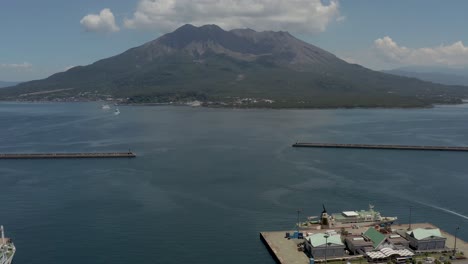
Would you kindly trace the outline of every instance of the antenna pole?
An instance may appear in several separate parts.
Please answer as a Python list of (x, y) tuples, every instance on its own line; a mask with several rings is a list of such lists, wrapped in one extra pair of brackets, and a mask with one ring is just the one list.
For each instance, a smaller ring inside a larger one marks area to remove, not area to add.
[(301, 210), (297, 210), (297, 230), (299, 233), (299, 227), (300, 225), (299, 218)]
[(455, 240), (454, 245), (453, 256), (456, 257), (456, 249), (457, 235), (457, 231), (460, 229), (458, 225), (455, 230)]
[(412, 206), (410, 206), (409, 209), (409, 224), (408, 231), (411, 230), (411, 224), (412, 210)]

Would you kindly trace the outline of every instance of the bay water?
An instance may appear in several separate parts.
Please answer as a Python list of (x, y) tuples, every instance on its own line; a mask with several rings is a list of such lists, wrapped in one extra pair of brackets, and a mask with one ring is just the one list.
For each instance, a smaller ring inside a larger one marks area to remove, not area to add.
[(10, 160), (0, 160), (0, 224), (5, 226), (7, 236), (12, 237), (17, 248), (15, 263), (254, 263), (275, 263), (259, 239), (259, 231), (294, 230), (298, 209), (302, 210), (301, 217), (320, 214), (323, 203), (329, 212), (367, 209), (369, 202), (385, 216), (399, 216), (399, 223), (408, 223), (411, 205), (413, 222), (430, 222), (449, 232), (460, 226), (459, 237), (468, 241), (468, 153), (458, 152), (292, 148), (295, 141), (308, 142), (468, 146), (468, 105), (440, 106), (428, 109), (248, 110), (158, 106), (119, 106), (121, 115), (114, 115), (112, 111), (103, 111), (98, 103), (0, 103), (0, 153), (134, 151), (138, 158), (130, 159)]

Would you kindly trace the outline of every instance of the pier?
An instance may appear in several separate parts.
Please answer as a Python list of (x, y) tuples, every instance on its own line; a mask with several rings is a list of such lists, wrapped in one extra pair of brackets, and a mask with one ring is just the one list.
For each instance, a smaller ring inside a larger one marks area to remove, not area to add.
[(0, 159), (61, 159), (96, 158), (135, 158), (136, 154), (132, 152), (110, 152), (106, 153), (18, 153), (4, 154), (0, 154)]
[(348, 144), (326, 143), (301, 143), (298, 142), (292, 145), (292, 147), (297, 147), (320, 148), (341, 148), (364, 149), (378, 149), (401, 150), (410, 150), (431, 151), (463, 151), (468, 152), (468, 146), (428, 146), (406, 145), (392, 145), (370, 144)]
[[(298, 240), (289, 240), (284, 237), (286, 231), (277, 231), (273, 232), (260, 232), (260, 238), (276, 262), (280, 264), (309, 264), (309, 259), (304, 252), (297, 251), (297, 244)], [(292, 233), (293, 231), (289, 231)]]
[[(282, 264), (310, 264), (309, 258), (304, 251), (298, 251), (298, 243), (305, 241), (302, 239), (289, 239), (285, 238), (285, 232), (293, 233), (295, 230), (288, 230), (284, 231), (274, 231), (260, 232), (260, 239), (276, 262)], [(468, 253), (468, 243), (457, 237), (445, 231), (440, 229), (441, 233), (446, 239), (445, 246), (447, 247), (441, 252), (448, 252), (447, 255), (451, 255), (452, 250), (456, 247), (457, 252)], [(364, 264), (369, 263), (362, 255), (348, 255), (335, 258), (330, 256), (329, 255), (328, 262), (337, 263), (344, 263), (348, 262), (355, 263), (360, 263)], [(347, 235), (359, 235), (366, 231), (369, 226), (362, 226), (356, 229), (352, 228), (346, 228), (347, 232)], [(317, 228), (317, 226), (312, 226), (308, 228), (301, 228), (300, 232), (307, 233), (314, 233), (325, 232), (331, 229), (325, 229)], [(439, 228), (434, 225), (429, 223), (413, 223), (411, 225), (412, 229), (419, 228)], [(393, 225), (394, 230), (401, 230), (405, 232), (411, 228), (408, 224), (402, 224), (400, 225)], [(424, 261), (425, 255), (425, 251), (419, 252), (415, 251), (416, 254), (413, 258), (417, 261)], [(468, 259), (461, 259), (455, 260), (451, 259), (450, 261), (455, 264), (468, 264)], [(326, 263), (325, 259), (320, 257), (315, 259), (315, 263)], [(334, 228), (333, 230), (339, 230), (339, 228)], [(434, 251), (426, 251), (430, 253)]]

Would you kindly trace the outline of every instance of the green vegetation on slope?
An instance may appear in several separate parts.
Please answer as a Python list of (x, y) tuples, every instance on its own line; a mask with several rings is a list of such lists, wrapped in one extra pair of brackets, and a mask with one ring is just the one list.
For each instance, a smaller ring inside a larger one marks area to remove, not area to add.
[[(298, 40), (286, 33), (276, 32), (256, 33), (249, 30), (249, 37), (242, 37), (243, 31), (238, 31), (239, 36), (214, 26), (197, 28), (192, 26), (186, 26), (156, 40), (113, 57), (101, 60), (87, 66), (81, 66), (53, 75), (47, 79), (23, 83), (15, 87), (0, 90), (0, 100), (56, 100), (65, 101), (115, 98), (124, 103), (157, 103), (180, 102), (197, 100), (214, 105), (244, 107), (286, 107), (302, 108), (321, 107), (420, 107), (438, 103), (460, 103), (462, 98), (468, 97), (468, 88), (460, 86), (447, 86), (373, 71), (355, 64), (349, 64), (316, 47)], [(254, 34), (265, 41), (252, 42), (250, 34)], [(190, 41), (201, 33), (203, 43)], [(260, 54), (242, 53), (244, 48), (249, 52), (265, 52)], [(232, 47), (231, 40), (235, 40), (237, 47)], [(229, 43), (229, 51), (225, 46)]]

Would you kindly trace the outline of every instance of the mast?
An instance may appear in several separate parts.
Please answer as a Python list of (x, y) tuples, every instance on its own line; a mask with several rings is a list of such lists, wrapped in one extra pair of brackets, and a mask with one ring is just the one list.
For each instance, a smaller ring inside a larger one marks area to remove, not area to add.
[(369, 205), (369, 210), (371, 214), (373, 219), (375, 218), (375, 216), (374, 205), (370, 204)]
[(0, 226), (1, 232), (1, 236), (3, 246), (5, 243), (4, 229), (3, 225)]

